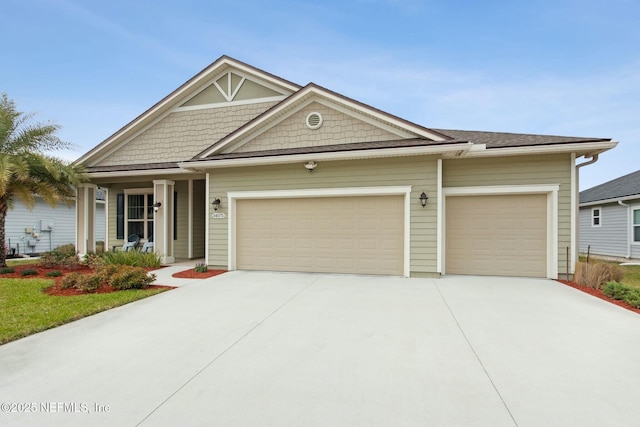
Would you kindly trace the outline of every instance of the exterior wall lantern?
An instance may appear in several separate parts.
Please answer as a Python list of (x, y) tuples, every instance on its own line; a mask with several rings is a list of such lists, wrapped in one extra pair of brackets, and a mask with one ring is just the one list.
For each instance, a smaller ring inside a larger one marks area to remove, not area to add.
[(420, 198), (420, 202), (422, 207), (424, 208), (426, 206), (428, 198), (427, 194), (424, 192), (422, 192), (419, 198)]
[(221, 200), (218, 198), (216, 198), (212, 203), (215, 212), (216, 211), (217, 211), (221, 203)]
[(162, 205), (162, 203), (161, 202), (157, 202), (152, 205), (152, 206), (154, 210), (154, 212), (158, 212), (160, 208)]
[(316, 168), (317, 164), (315, 161), (309, 161), (305, 163), (304, 166), (310, 173)]

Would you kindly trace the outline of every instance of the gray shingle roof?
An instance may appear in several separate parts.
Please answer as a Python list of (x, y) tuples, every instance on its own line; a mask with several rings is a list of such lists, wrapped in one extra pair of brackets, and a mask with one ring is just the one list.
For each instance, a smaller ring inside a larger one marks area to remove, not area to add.
[(550, 135), (522, 134), (515, 133), (495, 132), (456, 130), (432, 129), (438, 132), (449, 136), (457, 140), (462, 140), (469, 141), (476, 144), (486, 144), (487, 149), (495, 148), (518, 147), (542, 145), (549, 145), (569, 143), (591, 142), (610, 141), (610, 138), (597, 138), (573, 137)]
[(580, 192), (579, 197), (580, 203), (587, 203), (596, 201), (613, 199), (636, 195), (640, 196), (640, 170), (637, 171)]

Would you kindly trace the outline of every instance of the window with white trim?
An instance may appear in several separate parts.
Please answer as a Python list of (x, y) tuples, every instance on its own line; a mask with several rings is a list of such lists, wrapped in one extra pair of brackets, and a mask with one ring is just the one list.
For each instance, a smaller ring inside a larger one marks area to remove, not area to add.
[(640, 243), (640, 208), (635, 208), (633, 211), (633, 242), (636, 243)]
[(126, 194), (126, 207), (125, 211), (126, 235), (127, 237), (134, 234), (138, 235), (142, 239), (148, 240), (153, 238), (154, 214), (154, 210), (152, 206), (154, 202), (154, 197), (151, 189), (150, 192), (130, 193)]
[(592, 227), (600, 227), (601, 225), (602, 213), (602, 209), (599, 207), (595, 207), (597, 208), (592, 208), (591, 223)]

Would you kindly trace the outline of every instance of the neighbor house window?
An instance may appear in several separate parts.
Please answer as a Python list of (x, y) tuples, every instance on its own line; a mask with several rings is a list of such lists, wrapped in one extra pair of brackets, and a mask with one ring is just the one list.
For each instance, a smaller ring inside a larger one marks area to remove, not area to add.
[(640, 208), (633, 210), (633, 242), (636, 243), (640, 243)]
[(600, 227), (601, 225), (601, 215), (602, 211), (601, 208), (593, 208), (592, 211), (592, 227)]

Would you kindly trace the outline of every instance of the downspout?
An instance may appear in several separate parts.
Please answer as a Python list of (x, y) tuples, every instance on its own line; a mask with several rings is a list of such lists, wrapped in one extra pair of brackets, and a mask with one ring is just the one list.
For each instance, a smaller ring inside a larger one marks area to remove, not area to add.
[(572, 249), (572, 254), (571, 258), (573, 266), (578, 261), (579, 245), (579, 228), (577, 224), (577, 220), (579, 217), (579, 169), (585, 166), (591, 165), (598, 161), (599, 154), (596, 153), (590, 156), (590, 160), (584, 162), (575, 166), (575, 187), (573, 193), (576, 200), (574, 211), (573, 212), (574, 222), (573, 237), (574, 243)]
[(626, 204), (619, 200), (618, 203), (621, 206), (627, 207), (627, 243), (626, 248), (627, 246), (627, 252), (626, 257), (628, 260), (631, 256), (631, 229), (632, 231), (631, 222), (631, 206), (627, 204)]

